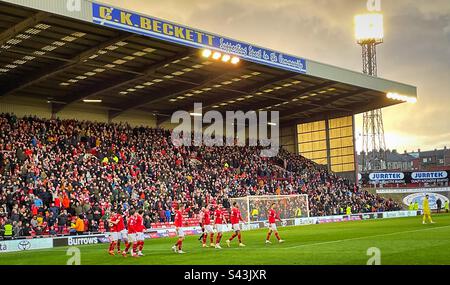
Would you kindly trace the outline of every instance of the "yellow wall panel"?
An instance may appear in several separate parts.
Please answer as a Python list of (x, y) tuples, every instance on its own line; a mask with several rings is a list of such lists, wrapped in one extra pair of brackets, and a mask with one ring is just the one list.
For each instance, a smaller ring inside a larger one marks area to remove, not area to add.
[[(354, 150), (353, 117), (351, 116), (328, 120), (329, 131), (328, 129), (328, 136), (330, 140), (329, 145), (330, 149), (329, 150), (331, 169), (335, 172), (342, 172), (353, 171), (355, 170), (354, 161), (355, 161)], [(327, 147), (327, 137), (326, 124), (325, 120), (311, 123), (301, 124), (297, 126), (299, 149), (300, 154), (313, 161), (319, 164), (328, 164)]]

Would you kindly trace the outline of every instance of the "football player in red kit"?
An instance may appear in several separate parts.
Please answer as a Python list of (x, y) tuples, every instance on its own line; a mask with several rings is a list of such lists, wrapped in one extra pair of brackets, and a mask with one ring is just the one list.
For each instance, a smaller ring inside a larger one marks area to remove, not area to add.
[(114, 210), (111, 212), (111, 216), (109, 220), (110, 233), (110, 239), (109, 254), (111, 255), (115, 255), (114, 250), (115, 247), (118, 242), (119, 238), (119, 233), (117, 229), (118, 220), (117, 219), (117, 214)]
[(277, 230), (276, 221), (277, 220), (281, 221), (275, 210), (275, 203), (272, 203), (272, 204), (268, 213), (269, 229), (268, 234), (267, 232), (266, 244), (271, 244), (270, 239), (272, 232), (274, 232), (276, 237), (280, 244), (281, 243), (285, 242), (280, 237)]
[(209, 234), (210, 238), (210, 245), (211, 247), (215, 247), (214, 240), (214, 232), (211, 223), (210, 210), (210, 206), (208, 205), (207, 207), (202, 209), (202, 213), (201, 218), (202, 216), (202, 223), (204, 227), (204, 231), (203, 240), (202, 245), (203, 243), (203, 247), (208, 247), (208, 244), (207, 246), (206, 241)]
[(177, 236), (178, 234), (178, 239), (176, 243), (172, 248), (172, 250), (176, 253), (182, 254), (186, 253), (182, 250), (182, 244), (185, 237), (183, 230), (183, 218), (184, 206), (180, 202), (176, 207), (175, 215), (175, 219), (174, 223), (176, 228)]
[(125, 249), (122, 253), (123, 256), (126, 257), (128, 253), (131, 246), (133, 245), (132, 254), (133, 258), (138, 256), (135, 251), (136, 247), (135, 246), (137, 243), (137, 239), (136, 235), (137, 231), (136, 230), (137, 228), (136, 213), (134, 209), (133, 209), (129, 211), (128, 226), (128, 243)]
[(142, 249), (143, 251), (145, 236), (144, 238), (145, 227), (143, 223), (143, 217), (144, 211), (141, 209), (137, 211), (136, 216), (136, 237), (137, 241), (135, 245), (136, 245), (136, 248), (133, 247), (135, 253), (137, 249), (137, 252), (138, 256), (143, 256)]
[(220, 242), (223, 234), (224, 228), (225, 223), (226, 225), (226, 219), (224, 215), (223, 211), (220, 205), (218, 205), (214, 213), (214, 222), (217, 233), (216, 239), (216, 243), (215, 248), (217, 249), (221, 249)]
[(236, 201), (234, 202), (232, 207), (230, 220), (234, 231), (233, 235), (227, 240), (226, 241), (228, 247), (230, 247), (230, 244), (233, 239), (237, 236), (239, 241), (239, 246), (241, 247), (245, 247), (245, 246), (242, 242), (241, 236), (240, 221), (245, 222), (243, 219)]
[(203, 238), (205, 234), (205, 228), (203, 223), (204, 213), (205, 208), (203, 207), (202, 207), (199, 213), (199, 226), (201, 227), (201, 231), (202, 233), (198, 239), (202, 244), (203, 242)]
[[(125, 248), (128, 244), (128, 242), (127, 231), (124, 224), (124, 220), (122, 215), (120, 211), (113, 211), (110, 220), (109, 220), (112, 226), (111, 227), (111, 240), (114, 241), (117, 246), (117, 254), (121, 253), (120, 245), (122, 240), (125, 244)], [(114, 255), (114, 245), (110, 245), (110, 254)]]

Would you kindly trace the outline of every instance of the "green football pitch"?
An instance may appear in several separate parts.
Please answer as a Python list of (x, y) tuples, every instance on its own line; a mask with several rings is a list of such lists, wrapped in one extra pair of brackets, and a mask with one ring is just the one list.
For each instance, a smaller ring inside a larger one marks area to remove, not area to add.
[[(174, 254), (171, 249), (175, 239), (158, 239), (146, 241), (144, 251), (145, 256), (139, 258), (116, 256), (109, 256), (107, 252), (108, 244), (78, 246), (81, 252), (80, 261), (82, 265), (131, 265), (135, 264), (182, 265), (213, 265), (217, 264), (230, 265), (259, 265), (263, 264), (274, 265), (284, 264), (297, 265), (365, 265), (374, 252), (368, 249), (375, 248), (379, 249), (381, 265), (433, 265), (450, 264), (450, 214), (432, 216), (436, 223), (423, 225), (420, 217), (379, 220), (375, 220), (279, 228), (280, 235), (286, 242), (278, 245), (272, 235), (272, 244), (265, 245), (266, 230), (257, 230), (243, 233), (243, 242), (248, 246), (239, 248), (236, 239), (231, 243), (231, 248), (227, 248), (224, 239), (229, 237), (231, 233), (226, 233), (222, 242), (223, 249), (203, 248), (195, 236), (190, 236), (185, 240), (183, 248), (186, 254)], [(64, 265), (68, 262), (67, 248), (62, 247), (48, 250), (41, 250), (0, 254), (0, 265)]]

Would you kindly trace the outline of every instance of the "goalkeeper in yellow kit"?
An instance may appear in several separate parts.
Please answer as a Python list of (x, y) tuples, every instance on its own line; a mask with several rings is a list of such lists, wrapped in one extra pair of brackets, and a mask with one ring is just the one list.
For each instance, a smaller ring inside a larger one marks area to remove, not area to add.
[(426, 223), (427, 218), (431, 224), (435, 223), (432, 220), (431, 215), (431, 211), (429, 205), (429, 195), (427, 194), (424, 199), (423, 202), (423, 224), (427, 224)]

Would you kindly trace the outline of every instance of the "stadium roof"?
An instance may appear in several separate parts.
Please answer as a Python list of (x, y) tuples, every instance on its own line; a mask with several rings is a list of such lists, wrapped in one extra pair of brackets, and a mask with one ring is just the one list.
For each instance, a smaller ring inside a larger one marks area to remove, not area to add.
[[(0, 0), (0, 96), (27, 97), (45, 100), (52, 104), (53, 111), (57, 113), (69, 105), (79, 103), (86, 99), (103, 101), (99, 105), (108, 109), (111, 119), (128, 110), (142, 110), (156, 114), (160, 121), (167, 120), (175, 110), (193, 110), (193, 102), (203, 102), (203, 110), (263, 110), (280, 111), (280, 122), (286, 124), (359, 113), (400, 103), (396, 100), (386, 98), (386, 93), (393, 92), (412, 97), (417, 97), (416, 87), (374, 77), (259, 47), (155, 18), (85, 0), (76, 1), (28, 0)], [(202, 57), (201, 51), (205, 48), (241, 57), (240, 63), (236, 65)]]

